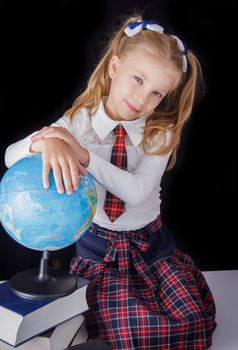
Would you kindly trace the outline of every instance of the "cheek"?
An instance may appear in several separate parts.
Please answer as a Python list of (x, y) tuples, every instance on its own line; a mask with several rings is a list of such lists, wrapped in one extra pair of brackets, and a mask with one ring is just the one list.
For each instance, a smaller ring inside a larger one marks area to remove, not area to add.
[(115, 82), (115, 89), (117, 90), (116, 93), (118, 93), (121, 95), (131, 91), (135, 88), (133, 83), (127, 75), (123, 74), (119, 74), (114, 77)]
[(148, 109), (151, 111), (155, 110), (157, 108), (161, 101), (162, 100), (155, 96), (152, 96), (149, 101), (148, 104)]
[(123, 81), (119, 76), (115, 76), (112, 80), (111, 85), (111, 90), (114, 95), (121, 94), (121, 93), (123, 90), (123, 85), (124, 87)]

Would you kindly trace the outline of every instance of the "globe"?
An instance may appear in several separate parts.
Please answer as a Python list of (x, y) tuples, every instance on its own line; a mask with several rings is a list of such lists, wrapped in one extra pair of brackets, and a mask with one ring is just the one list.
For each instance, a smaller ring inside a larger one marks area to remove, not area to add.
[(44, 250), (51, 251), (61, 249), (75, 243), (87, 230), (93, 219), (97, 202), (96, 191), (92, 176), (88, 172), (87, 176), (80, 177), (78, 189), (70, 195), (58, 193), (55, 185), (52, 170), (49, 177), (50, 186), (47, 190), (43, 188), (42, 177), (42, 161), (40, 155), (34, 155), (20, 160), (7, 170), (1, 181), (0, 188), (0, 216), (1, 222), (5, 230), (15, 241), (24, 246), (33, 249), (42, 251)]

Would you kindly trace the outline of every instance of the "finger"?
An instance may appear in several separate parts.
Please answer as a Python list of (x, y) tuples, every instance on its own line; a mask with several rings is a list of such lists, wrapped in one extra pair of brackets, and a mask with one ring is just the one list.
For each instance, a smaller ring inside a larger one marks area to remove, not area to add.
[(87, 176), (87, 171), (85, 169), (81, 164), (81, 163), (78, 162), (78, 170), (81, 176)]
[(33, 142), (39, 140), (41, 137), (42, 139), (42, 134), (39, 132), (35, 134), (31, 137), (31, 141)]
[(56, 126), (58, 127), (54, 126), (50, 126), (48, 127), (44, 130), (43, 131), (44, 135), (47, 135), (51, 133), (56, 133), (57, 135), (60, 134), (66, 134), (68, 132), (67, 129), (66, 129), (62, 127)]
[(63, 161), (62, 163), (61, 161), (61, 167), (62, 175), (64, 183), (64, 186), (67, 194), (72, 194), (73, 190), (72, 180), (71, 175), (70, 169), (68, 163)]
[(78, 164), (72, 161), (72, 162), (69, 163), (70, 173), (71, 173), (72, 185), (74, 190), (77, 190), (79, 182), (79, 173)]
[(42, 137), (46, 131), (49, 127), (43, 127), (41, 130), (34, 134), (31, 138), (32, 141), (35, 141)]
[(46, 162), (43, 160), (42, 177), (43, 183), (43, 187), (46, 189), (50, 188), (49, 187), (49, 175), (51, 168), (50, 163)]
[(63, 134), (59, 132), (52, 130), (54, 131), (49, 131), (44, 133), (42, 136), (44, 138), (57, 138), (63, 140), (67, 140), (66, 135)]
[(68, 135), (65, 133), (59, 130), (48, 130), (50, 131), (46, 131), (43, 136), (45, 138), (57, 138), (62, 140), (66, 142), (67, 144), (69, 140), (69, 135)]
[(43, 135), (45, 136), (52, 133), (57, 133), (55, 134), (62, 132), (60, 127), (48, 127), (47, 129), (43, 131)]
[(58, 193), (62, 194), (63, 192), (64, 194), (64, 188), (62, 180), (62, 176), (61, 169), (60, 165), (57, 163), (56, 163), (52, 166), (53, 174), (56, 186)]

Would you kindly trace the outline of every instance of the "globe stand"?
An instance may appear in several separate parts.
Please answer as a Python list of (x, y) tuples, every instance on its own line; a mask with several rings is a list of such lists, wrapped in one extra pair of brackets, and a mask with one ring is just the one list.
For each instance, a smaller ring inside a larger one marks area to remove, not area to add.
[(75, 277), (69, 273), (61, 270), (48, 267), (49, 251), (45, 250), (42, 253), (42, 255), (39, 269), (31, 269), (20, 272), (14, 275), (9, 281), (9, 285), (12, 291), (17, 295), (24, 298), (33, 299), (55, 299), (69, 294), (74, 291), (77, 287), (77, 281)]

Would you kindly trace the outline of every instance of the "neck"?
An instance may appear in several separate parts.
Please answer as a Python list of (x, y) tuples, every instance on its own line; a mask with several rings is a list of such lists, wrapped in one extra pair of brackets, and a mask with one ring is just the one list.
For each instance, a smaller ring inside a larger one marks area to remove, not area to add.
[(108, 105), (107, 101), (106, 101), (104, 106), (105, 112), (110, 119), (117, 121), (121, 121), (124, 120), (120, 117), (119, 116), (115, 117), (109, 108)]

